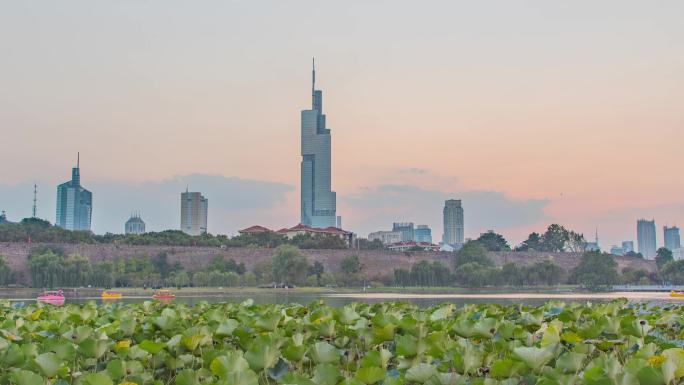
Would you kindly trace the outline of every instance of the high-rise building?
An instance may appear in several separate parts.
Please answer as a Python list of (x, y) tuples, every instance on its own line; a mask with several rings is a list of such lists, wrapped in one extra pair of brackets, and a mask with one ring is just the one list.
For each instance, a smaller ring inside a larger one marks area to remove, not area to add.
[(459, 245), (464, 243), (464, 211), (460, 200), (451, 199), (445, 201), (445, 205), (443, 211), (444, 232), (443, 235), (442, 240), (444, 244), (455, 245)]
[(415, 235), (415, 241), (417, 242), (432, 243), (432, 240), (431, 229), (429, 226), (425, 225), (417, 225), (417, 226), (414, 233)]
[(393, 227), (392, 232), (398, 232), (402, 234), (402, 241), (404, 242), (415, 241), (415, 233), (414, 224), (411, 222), (398, 222), (393, 223)]
[(145, 227), (145, 222), (141, 218), (139, 214), (132, 214), (130, 218), (126, 221), (125, 226), (125, 234), (143, 234), (146, 232)]
[(81, 186), (80, 181), (80, 154), (77, 154), (77, 166), (72, 169), (72, 177), (70, 181), (60, 184), (57, 188), (56, 217), (55, 225), (70, 230), (77, 230), (90, 231), (91, 227), (92, 209), (92, 193)]
[(644, 219), (640, 219), (637, 223), (637, 239), (639, 252), (647, 259), (653, 259), (656, 255), (656, 226), (654, 220), (648, 221)]
[(323, 113), (322, 90), (315, 90), (315, 64), (312, 73), (312, 109), (301, 111), (301, 153), (302, 157), (301, 166), (301, 223), (314, 228), (324, 228), (336, 225), (336, 193), (331, 190), (331, 139), (330, 130), (326, 126), (326, 117)]
[(208, 200), (199, 192), (189, 192), (187, 191), (181, 194), (181, 230), (187, 234), (194, 236), (207, 233)]
[(672, 227), (664, 226), (664, 247), (672, 251), (681, 247), (680, 239), (680, 235), (679, 228), (675, 226)]
[(634, 242), (632, 241), (623, 241), (622, 244), (622, 248), (625, 254), (632, 252), (634, 252)]

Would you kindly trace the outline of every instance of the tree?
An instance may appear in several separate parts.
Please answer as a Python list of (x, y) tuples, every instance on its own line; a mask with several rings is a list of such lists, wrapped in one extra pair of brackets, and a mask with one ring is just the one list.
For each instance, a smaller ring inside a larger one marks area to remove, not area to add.
[(96, 287), (110, 288), (115, 286), (116, 281), (116, 277), (115, 264), (111, 261), (102, 261), (93, 265), (92, 285)]
[(155, 269), (157, 273), (159, 273), (162, 279), (166, 279), (169, 275), (171, 271), (171, 266), (168, 261), (168, 256), (166, 252), (159, 252), (152, 260), (151, 262)]
[(561, 280), (564, 274), (564, 270), (559, 266), (548, 260), (541, 261), (538, 261), (531, 265), (525, 266), (522, 270), (523, 279), (526, 285), (545, 285), (550, 286), (557, 285)]
[(665, 264), (660, 271), (659, 274), (662, 279), (671, 284), (680, 285), (684, 284), (684, 260), (673, 260), (666, 263)]
[(273, 277), (277, 282), (291, 284), (299, 284), (305, 283), (308, 264), (307, 259), (300, 251), (297, 247), (289, 245), (282, 245), (275, 249), (275, 253), (272, 259), (272, 267)]
[(316, 277), (315, 278), (316, 286), (320, 286), (321, 284), (320, 280), (321, 276), (324, 272), (324, 266), (321, 262), (317, 261), (315, 261), (313, 265), (309, 266), (308, 271), (308, 275)]
[(524, 282), (524, 278), (521, 270), (516, 263), (507, 263), (502, 266), (501, 273), (501, 279), (504, 284), (512, 286), (522, 286)]
[(188, 286), (190, 283), (190, 279), (188, 273), (184, 271), (180, 271), (180, 272), (176, 274), (174, 278), (174, 282), (175, 286), (179, 288)]
[(657, 266), (659, 270), (668, 262), (672, 261), (673, 259), (673, 252), (668, 249), (664, 247), (662, 247), (657, 250), (657, 253), (655, 259)]
[(569, 233), (564, 227), (557, 224), (552, 224), (547, 228), (546, 232), (542, 235), (541, 240), (541, 247), (540, 251), (555, 252), (561, 252), (565, 250), (565, 246), (569, 239)]
[(461, 249), (456, 254), (454, 261), (454, 267), (457, 268), (461, 265), (469, 263), (476, 263), (482, 266), (493, 266), (493, 262), (489, 259), (487, 249), (482, 244), (477, 241), (470, 241), (465, 243)]
[(467, 263), (460, 265), (455, 269), (454, 274), (456, 282), (461, 285), (467, 287), (482, 287), (498, 280), (499, 271), (497, 269), (490, 267), (481, 265), (475, 262), (467, 262)]
[(272, 260), (266, 260), (259, 262), (257, 262), (252, 271), (256, 275), (257, 283), (262, 284), (268, 284), (273, 283), (273, 267)]
[(631, 251), (628, 252), (623, 255), (626, 257), (627, 257), (643, 259), (643, 254), (637, 252)]
[(256, 276), (253, 272), (249, 271), (247, 271), (243, 276), (243, 284), (244, 286), (253, 287), (257, 285), (257, 280)]
[(346, 257), (340, 262), (340, 268), (345, 274), (350, 275), (355, 275), (360, 273), (362, 269), (362, 265), (358, 256), (353, 254), (352, 256)]
[(362, 250), (383, 250), (385, 247), (383, 243), (379, 239), (375, 239), (372, 241), (370, 241), (366, 239), (361, 238), (357, 240), (358, 248)]
[(11, 283), (12, 273), (12, 271), (8, 264), (5, 256), (4, 255), (0, 255), (0, 286), (5, 286)]
[(579, 264), (571, 271), (571, 281), (575, 283), (583, 285), (591, 290), (597, 290), (605, 288), (618, 282), (617, 264), (611, 255), (594, 251), (585, 252)]
[(78, 255), (71, 255), (64, 261), (63, 270), (62, 285), (70, 286), (73, 287), (86, 286), (90, 280), (92, 272), (90, 260), (86, 257)]
[(481, 234), (479, 238), (476, 241), (480, 243), (489, 251), (497, 252), (500, 251), (509, 251), (510, 247), (507, 241), (503, 236), (492, 231), (488, 231), (488, 232)]
[(529, 235), (527, 240), (524, 241), (521, 245), (516, 248), (516, 251), (536, 251), (541, 250), (541, 237), (539, 233), (534, 232)]

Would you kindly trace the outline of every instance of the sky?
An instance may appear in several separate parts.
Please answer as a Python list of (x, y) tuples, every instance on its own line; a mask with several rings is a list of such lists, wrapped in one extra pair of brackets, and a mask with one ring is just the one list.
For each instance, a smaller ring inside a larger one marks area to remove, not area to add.
[(209, 231), (230, 234), (256, 223), (275, 228), (295, 225), (299, 219), (299, 112), (310, 107), (311, 57), (317, 58), (317, 86), (324, 91), (324, 107), (333, 142), (332, 181), (344, 227), (361, 234), (390, 228), (395, 220), (431, 225), (435, 241), (441, 238), (443, 200), (462, 198), (468, 239), (492, 228), (516, 244), (554, 222), (590, 236), (598, 229), (603, 248), (624, 240), (635, 240), (637, 218), (655, 218), (658, 228), (658, 244), (662, 244), (662, 225), (684, 223), (684, 180), (682, 176), (684, 127), (684, 2), (615, 0), (571, 2), (532, 0), (441, 1), (365, 0), (337, 2), (306, 0), (281, 1), (75, 0), (69, 2), (0, 0), (0, 206), (12, 221), (31, 215), (33, 182), (38, 183), (38, 215), (54, 222), (56, 185), (67, 180), (80, 150), (82, 184), (94, 193), (93, 230), (98, 233), (120, 232), (132, 211), (139, 211), (151, 231), (179, 227), (180, 192), (188, 185), (209, 198)]

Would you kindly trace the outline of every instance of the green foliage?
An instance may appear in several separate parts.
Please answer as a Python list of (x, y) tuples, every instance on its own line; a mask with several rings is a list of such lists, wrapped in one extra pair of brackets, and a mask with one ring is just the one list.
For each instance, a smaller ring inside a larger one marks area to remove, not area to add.
[(354, 303), (335, 309), (317, 301), (305, 306), (296, 304), (200, 303), (194, 305), (158, 303), (48, 306), (33, 303), (20, 307), (0, 301), (0, 318), (5, 320), (0, 327), (0, 382), (18, 385), (73, 384), (109, 385), (114, 384), (165, 384), (188, 385), (213, 384), (257, 385), (296, 384), (428, 384), (681, 384), (684, 379), (684, 351), (682, 347), (682, 304), (653, 305), (622, 301), (593, 304), (564, 303), (555, 301), (536, 307), (520, 305), (469, 304), (456, 309), (452, 303), (423, 308), (407, 303)]
[(5, 256), (0, 254), (0, 286), (5, 286), (13, 282), (13, 272), (8, 264)]
[(618, 283), (617, 263), (610, 254), (603, 253), (592, 251), (584, 254), (579, 264), (571, 271), (571, 281), (575, 283), (583, 285), (592, 290), (597, 290)]
[(493, 262), (489, 258), (487, 249), (480, 243), (476, 241), (470, 241), (465, 243), (461, 249), (457, 251), (454, 260), (454, 267), (457, 268), (462, 265), (470, 263), (475, 263), (484, 266), (493, 266)]
[(344, 249), (348, 248), (347, 242), (341, 238), (335, 235), (327, 234), (314, 234), (307, 233), (303, 234), (299, 234), (293, 237), (289, 243), (301, 249)]
[(534, 251), (557, 252), (583, 252), (586, 244), (584, 236), (573, 231), (568, 230), (562, 226), (557, 224), (551, 224), (542, 235), (535, 233), (531, 233), (526, 241), (525, 241), (515, 250), (520, 251)]
[(382, 242), (378, 239), (373, 239), (375, 240), (371, 241), (362, 238), (357, 240), (357, 244), (359, 249), (364, 250), (381, 250), (385, 249), (385, 247)]
[(660, 270), (659, 275), (662, 279), (671, 284), (680, 285), (684, 284), (684, 260), (679, 260), (675, 261), (670, 261), (665, 264)]
[(488, 251), (492, 251), (496, 252), (501, 251), (509, 251), (510, 247), (507, 241), (503, 236), (492, 231), (488, 231), (488, 232), (481, 234), (479, 238), (476, 239), (476, 241), (483, 245)]
[(297, 247), (289, 245), (282, 245), (275, 249), (275, 253), (272, 259), (272, 268), (273, 278), (279, 283), (296, 284), (300, 285), (305, 282), (307, 273), (308, 264), (307, 259), (300, 251)]
[(655, 259), (657, 266), (659, 270), (663, 268), (663, 266), (669, 262), (674, 260), (672, 251), (664, 247), (660, 247), (657, 251)]

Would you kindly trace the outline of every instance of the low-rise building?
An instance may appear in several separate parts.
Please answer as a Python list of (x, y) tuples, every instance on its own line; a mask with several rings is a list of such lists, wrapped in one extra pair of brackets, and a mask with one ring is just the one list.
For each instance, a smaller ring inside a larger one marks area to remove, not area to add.
[(382, 245), (386, 245), (401, 242), (402, 240), (402, 233), (397, 231), (376, 231), (368, 235), (368, 240), (371, 241), (378, 240), (384, 244)]
[(626, 254), (625, 253), (624, 248), (616, 245), (612, 245), (610, 250), (610, 254), (614, 255), (618, 255), (618, 256)]
[(439, 251), (441, 246), (430, 243), (410, 241), (403, 241), (388, 245), (388, 249), (394, 251), (407, 251), (413, 249), (420, 248), (425, 251)]
[(352, 246), (355, 238), (355, 234), (336, 227), (319, 228), (315, 228), (301, 224), (299, 224), (290, 228), (285, 228), (275, 231), (262, 226), (257, 225), (238, 231), (241, 234), (254, 234), (268, 232), (274, 232), (285, 236), (289, 239), (291, 239), (298, 235), (302, 235), (307, 234), (316, 235), (318, 234), (336, 236), (342, 239), (350, 247)]

